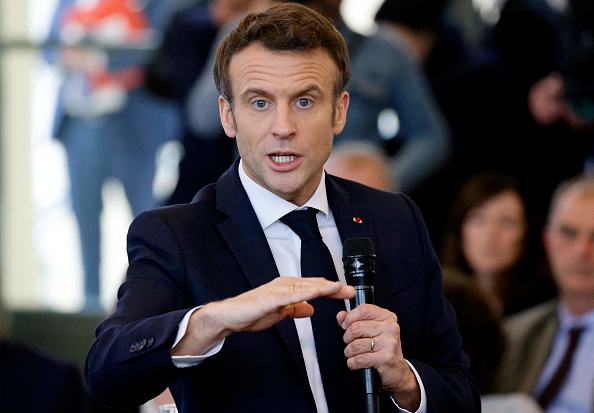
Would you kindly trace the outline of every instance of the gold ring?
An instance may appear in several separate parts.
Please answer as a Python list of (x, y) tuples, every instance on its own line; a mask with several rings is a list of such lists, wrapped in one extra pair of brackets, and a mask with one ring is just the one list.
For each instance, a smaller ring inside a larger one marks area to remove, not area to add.
[(295, 285), (293, 284), (292, 283), (289, 287), (289, 290), (291, 293), (294, 292)]
[(374, 341), (373, 337), (370, 337), (371, 342), (370, 345), (371, 343), (370, 348), (370, 352), (373, 352), (375, 344)]

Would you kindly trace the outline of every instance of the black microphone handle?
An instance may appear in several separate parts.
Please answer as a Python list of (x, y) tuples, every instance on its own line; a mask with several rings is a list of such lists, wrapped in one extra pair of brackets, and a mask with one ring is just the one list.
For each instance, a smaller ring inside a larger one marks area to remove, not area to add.
[[(358, 369), (359, 379), (364, 388), (365, 396), (365, 413), (380, 413), (379, 400), (379, 395), (380, 379), (377, 370), (370, 368)], [(373, 298), (374, 292), (372, 286), (355, 286), (356, 296), (350, 300), (351, 309), (366, 303), (371, 304), (375, 303)]]
[[(356, 291), (355, 297), (350, 300), (350, 308), (353, 309), (362, 304), (374, 304), (375, 251), (374, 247), (370, 238), (363, 237), (346, 239), (343, 245), (343, 261), (345, 276), (348, 284), (354, 287)], [(363, 391), (364, 391), (365, 413), (380, 413), (379, 401), (380, 381), (379, 373), (373, 368), (358, 369), (358, 378)], [(370, 338), (370, 346), (372, 342)]]

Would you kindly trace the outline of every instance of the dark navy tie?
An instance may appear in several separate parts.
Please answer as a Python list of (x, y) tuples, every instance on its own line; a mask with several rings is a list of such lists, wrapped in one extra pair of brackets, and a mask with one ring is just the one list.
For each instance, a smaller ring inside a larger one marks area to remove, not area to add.
[[(356, 376), (347, 367), (344, 352), (345, 344), (342, 338), (344, 331), (338, 324), (336, 320), (336, 314), (345, 308), (343, 300), (321, 297), (310, 301), (314, 308), (314, 314), (311, 319), (318, 359), (329, 412), (334, 413), (340, 413), (356, 411), (352, 397), (356, 384)], [(313, 208), (295, 210), (281, 218), (282, 222), (289, 226), (301, 239), (301, 257), (300, 264), (302, 277), (324, 277), (332, 281), (338, 281), (336, 269), (330, 251), (322, 239), (316, 219), (317, 210)]]

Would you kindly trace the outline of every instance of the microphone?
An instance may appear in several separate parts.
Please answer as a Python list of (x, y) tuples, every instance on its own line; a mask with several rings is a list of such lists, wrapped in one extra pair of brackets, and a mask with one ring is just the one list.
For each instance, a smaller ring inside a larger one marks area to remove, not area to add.
[[(375, 251), (373, 244), (370, 238), (362, 237), (354, 238), (346, 239), (343, 245), (343, 264), (345, 276), (348, 284), (354, 287), (356, 291), (356, 296), (350, 300), (350, 305), (352, 309), (362, 304), (374, 304)], [(359, 376), (360, 384), (364, 391), (365, 399), (366, 413), (379, 413), (379, 375), (375, 369), (369, 368), (359, 370)]]

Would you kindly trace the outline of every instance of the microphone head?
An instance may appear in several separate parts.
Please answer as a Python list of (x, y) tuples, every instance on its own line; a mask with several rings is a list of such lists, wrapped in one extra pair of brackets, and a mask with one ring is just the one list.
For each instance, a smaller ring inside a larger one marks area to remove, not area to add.
[(373, 243), (370, 238), (364, 237), (358, 237), (354, 238), (346, 239), (343, 245), (343, 257), (359, 256), (370, 255), (375, 256), (375, 252)]
[(343, 248), (343, 256), (342, 258), (345, 276), (348, 284), (356, 288), (361, 287), (372, 287), (374, 283), (375, 267), (375, 253), (373, 244), (370, 238), (362, 237), (357, 238), (351, 238), (344, 241)]

